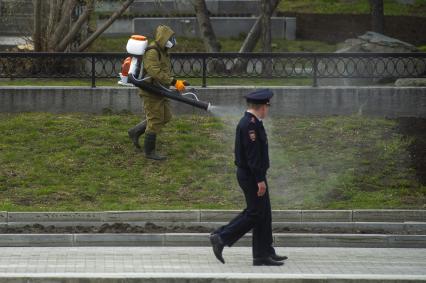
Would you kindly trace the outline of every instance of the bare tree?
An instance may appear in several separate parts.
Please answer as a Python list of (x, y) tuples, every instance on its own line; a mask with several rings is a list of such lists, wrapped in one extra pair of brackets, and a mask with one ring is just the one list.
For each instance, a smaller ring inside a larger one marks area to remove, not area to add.
[(34, 10), (33, 36), (34, 48), (35, 51), (55, 51), (59, 52), (68, 51), (83, 51), (117, 19), (135, 0), (125, 0), (119, 10), (114, 13), (109, 19), (90, 36), (86, 39), (84, 36), (88, 28), (90, 18), (93, 14), (95, 5), (100, 0), (33, 0)]
[[(262, 0), (262, 8), (264, 8), (263, 4), (270, 1), (269, 6), (267, 11), (262, 10), (262, 14), (258, 18), (250, 30), (240, 48), (239, 53), (252, 52), (255, 48), (256, 45), (260, 38), (262, 31), (262, 23), (264, 26), (263, 19), (266, 18), (270, 18), (277, 7), (280, 1), (281, 0)], [(248, 60), (240, 58), (234, 61), (233, 73), (244, 72), (247, 66)], [(272, 37), (269, 35), (269, 39), (266, 38), (267, 41), (269, 41), (269, 49), (271, 45), (270, 42)], [(266, 25), (270, 26), (270, 19), (269, 21), (269, 25), (266, 19)], [(265, 42), (265, 39), (262, 41)]]
[(211, 24), (209, 13), (206, 5), (205, 0), (194, 0), (194, 6), (201, 36), (205, 45), (206, 51), (211, 52), (220, 52), (221, 48), (220, 44), (217, 39)]
[[(239, 51), (239, 53), (252, 52), (254, 49), (260, 37), (261, 32), (262, 28), (261, 26), (262, 20), (264, 14), (263, 14), (258, 17), (258, 18), (247, 35)], [(281, 0), (271, 0), (272, 4), (270, 5), (269, 16), (270, 18), (277, 7), (280, 1)]]
[(372, 30), (379, 33), (383, 34), (384, 32), (384, 5), (383, 0), (369, 0), (370, 4), (371, 17), (372, 25)]
[(130, 5), (135, 1), (133, 0), (126, 0), (122, 5), (120, 9), (113, 14), (105, 23), (104, 25), (99, 28), (85, 41), (77, 48), (77, 51), (83, 51), (89, 46), (98, 37), (121, 15), (125, 12)]

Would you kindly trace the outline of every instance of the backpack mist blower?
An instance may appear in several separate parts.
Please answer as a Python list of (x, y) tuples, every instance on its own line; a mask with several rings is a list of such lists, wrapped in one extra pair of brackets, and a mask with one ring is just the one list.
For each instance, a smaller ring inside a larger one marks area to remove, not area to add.
[[(138, 35), (133, 35), (128, 41), (126, 48), (127, 51), (130, 56), (125, 59), (122, 65), (122, 71), (120, 74), (120, 78), (119, 85), (128, 86), (136, 86), (143, 90), (181, 102), (209, 111), (211, 107), (211, 103), (200, 101), (194, 91), (180, 93), (176, 90), (171, 90), (158, 83), (150, 83), (145, 81), (151, 77), (143, 77), (143, 63), (142, 58), (148, 46), (148, 41), (146, 37)], [(192, 96), (193, 98), (185, 97), (187, 96)]]

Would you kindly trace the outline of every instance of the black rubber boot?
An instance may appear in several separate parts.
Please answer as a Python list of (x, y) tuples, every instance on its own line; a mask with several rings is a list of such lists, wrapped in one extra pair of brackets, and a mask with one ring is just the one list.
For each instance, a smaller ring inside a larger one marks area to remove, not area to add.
[(167, 158), (164, 156), (158, 155), (155, 150), (156, 144), (156, 134), (148, 133), (145, 135), (144, 146), (145, 157), (149, 159), (158, 160), (164, 160)]
[(134, 127), (128, 130), (128, 134), (134, 145), (137, 149), (141, 149), (141, 147), (139, 143), (139, 139), (141, 135), (145, 133), (147, 125), (147, 124), (146, 120), (145, 120), (138, 124)]

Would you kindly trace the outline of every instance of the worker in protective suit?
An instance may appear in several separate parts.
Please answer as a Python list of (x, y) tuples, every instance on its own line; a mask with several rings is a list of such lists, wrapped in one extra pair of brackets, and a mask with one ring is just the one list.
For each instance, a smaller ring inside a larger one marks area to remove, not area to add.
[[(144, 77), (151, 77), (146, 81), (155, 84), (160, 84), (166, 87), (173, 86), (180, 92), (185, 91), (185, 86), (189, 85), (185, 80), (177, 80), (172, 76), (170, 56), (168, 50), (172, 48), (176, 45), (176, 41), (173, 30), (169, 27), (164, 25), (159, 25), (154, 32), (155, 41), (147, 47), (143, 59)], [(155, 160), (163, 160), (167, 158), (156, 153), (156, 138), (165, 124), (171, 120), (172, 116), (169, 100), (162, 96), (142, 90), (140, 90), (140, 95), (143, 100), (144, 108), (146, 119), (128, 131), (129, 136), (136, 148), (140, 149), (139, 141), (139, 137), (146, 132), (144, 143), (144, 153), (147, 158)]]

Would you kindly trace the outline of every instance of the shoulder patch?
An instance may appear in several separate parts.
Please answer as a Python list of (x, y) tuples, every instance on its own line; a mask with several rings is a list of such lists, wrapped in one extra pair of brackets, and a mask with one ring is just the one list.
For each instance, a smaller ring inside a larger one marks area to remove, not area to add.
[(253, 130), (251, 130), (247, 133), (249, 133), (249, 136), (250, 140), (254, 142), (255, 140), (256, 142), (256, 132)]
[(257, 122), (255, 121), (257, 120), (253, 117), (252, 116), (250, 122), (253, 123)]

